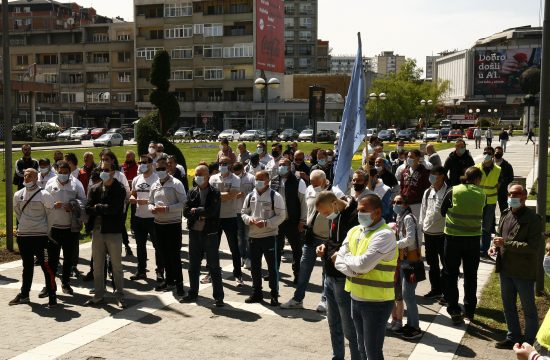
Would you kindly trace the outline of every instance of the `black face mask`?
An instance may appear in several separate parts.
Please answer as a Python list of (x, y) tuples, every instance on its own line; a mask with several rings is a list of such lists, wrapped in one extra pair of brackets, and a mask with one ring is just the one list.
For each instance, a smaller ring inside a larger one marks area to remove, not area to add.
[(353, 184), (353, 187), (355, 191), (360, 192), (364, 190), (366, 186), (365, 184)]
[(128, 164), (132, 164), (136, 162), (131, 160), (130, 160), (126, 160), (125, 163)]
[(496, 158), (494, 159), (498, 159), (500, 160), (503, 156), (503, 154), (499, 153), (495, 153), (494, 157)]
[(274, 150), (273, 152), (272, 150), (272, 155), (275, 159), (276, 158), (280, 156), (280, 153), (279, 152)]

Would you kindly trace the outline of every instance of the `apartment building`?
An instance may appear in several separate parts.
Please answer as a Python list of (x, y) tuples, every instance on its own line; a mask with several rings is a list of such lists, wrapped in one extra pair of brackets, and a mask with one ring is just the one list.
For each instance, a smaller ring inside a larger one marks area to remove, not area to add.
[(392, 51), (384, 51), (379, 55), (377, 57), (377, 73), (380, 75), (386, 75), (392, 73), (397, 73), (406, 60), (404, 56), (396, 54)]
[[(314, 73), (319, 72), (317, 68), (317, 45), (318, 13), (318, 2), (315, 0), (295, 0), (291, 1), (285, 1), (285, 65), (287, 74), (300, 73)], [(320, 72), (326, 72), (326, 67), (322, 68), (322, 62)]]
[[(330, 59), (330, 74), (340, 74), (351, 75), (354, 67), (356, 57), (349, 55), (340, 55), (336, 56), (332, 56)], [(364, 71), (373, 72), (373, 58), (369, 57), (363, 57), (363, 67)]]
[(23, 0), (9, 3), (10, 53), (12, 79), (30, 85), (34, 83), (51, 85), (46, 90), (30, 92), (31, 86), (20, 86), (14, 93), (13, 112), (16, 122), (30, 122), (32, 100), (34, 96), (37, 121), (55, 122), (63, 126), (100, 126), (117, 127), (136, 119), (133, 94), (134, 65), (133, 52), (133, 24), (117, 19), (113, 20), (96, 14), (94, 9), (81, 7), (74, 3), (62, 3), (38, 0), (31, 2)]

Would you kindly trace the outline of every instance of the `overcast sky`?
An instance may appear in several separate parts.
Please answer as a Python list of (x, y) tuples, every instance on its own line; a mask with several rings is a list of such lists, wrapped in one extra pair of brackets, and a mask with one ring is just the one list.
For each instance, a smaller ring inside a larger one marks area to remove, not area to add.
[[(401, 55), (416, 58), (421, 67), (425, 67), (425, 56), (446, 50), (470, 48), (476, 40), (511, 27), (527, 25), (538, 26), (541, 0), (387, 0), (383, 1), (367, 0), (319, 0), (319, 38), (330, 41), (333, 55), (354, 55), (357, 49), (356, 32), (361, 31), (363, 42), (363, 55), (372, 56), (386, 50), (392, 50)], [(100, 14), (113, 17), (120, 16), (132, 21), (132, 0), (73, 0), (84, 6), (93, 6)]]

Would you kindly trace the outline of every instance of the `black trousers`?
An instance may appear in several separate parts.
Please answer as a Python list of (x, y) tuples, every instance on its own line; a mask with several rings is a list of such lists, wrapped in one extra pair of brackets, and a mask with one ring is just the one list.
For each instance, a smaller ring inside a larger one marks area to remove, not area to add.
[(269, 276), (269, 285), (272, 297), (278, 297), (278, 287), (279, 275), (276, 263), (277, 256), (276, 235), (263, 238), (250, 238), (250, 249), (251, 271), (253, 286), (253, 291), (255, 296), (262, 296), (262, 280), (263, 280), (261, 271), (262, 263), (262, 255), (265, 259), (267, 264)]
[(466, 314), (473, 315), (475, 311), (477, 303), (476, 290), (477, 292), (477, 274), (480, 258), (480, 236), (457, 236), (445, 235), (444, 256), (445, 262), (444, 273), (444, 294), (448, 304), (447, 310), (449, 314), (455, 314), (461, 312), (458, 302), (459, 293), (458, 288), (459, 267), (462, 262), (464, 277), (464, 309)]
[(279, 226), (279, 230), (277, 238), (277, 269), (280, 269), (281, 260), (285, 242), (285, 238), (287, 238), (292, 250), (292, 268), (294, 276), (297, 277), (299, 273), (300, 267), (300, 262), (302, 255), (302, 250), (303, 244), (301, 236), (298, 230), (298, 223), (287, 219)]
[(166, 274), (165, 280), (168, 285), (183, 285), (183, 276), (180, 253), (182, 245), (182, 227), (181, 223), (169, 224), (159, 224), (155, 223), (155, 229), (158, 241), (158, 246), (160, 254), (165, 266)]
[(189, 266), (188, 270), (190, 285), (189, 296), (198, 296), (200, 271), (203, 254), (206, 254), (207, 263), (209, 264), (209, 270), (212, 282), (213, 294), (214, 299), (219, 300), (223, 300), (224, 296), (219, 255), (218, 233), (206, 234), (201, 231), (190, 230), (189, 235)]
[(136, 217), (137, 204), (130, 204), (130, 225), (131, 231), (135, 232), (135, 228), (136, 222), (137, 221), (141, 220)]
[(426, 261), (429, 266), (429, 279), (431, 287), (431, 291), (435, 293), (442, 293), (443, 288), (442, 283), (442, 271), (440, 271), (440, 262), (445, 268), (444, 252), (445, 236), (444, 234), (438, 235), (432, 235), (424, 233), (425, 249)]
[(55, 273), (58, 269), (61, 249), (63, 250), (63, 257), (62, 282), (63, 285), (68, 285), (71, 273), (71, 269), (75, 265), (73, 256), (74, 254), (75, 240), (75, 236), (68, 227), (67, 229), (51, 228), (51, 236), (54, 241), (48, 241), (48, 252), (49, 262)]
[(44, 275), (46, 287), (51, 296), (55, 293), (56, 287), (55, 273), (49, 262), (47, 251), (48, 238), (45, 236), (17, 236), (16, 240), (18, 245), (23, 264), (21, 295), (24, 297), (28, 297), (30, 292), (34, 271), (34, 257), (36, 257), (42, 269)]
[(65, 254), (65, 249), (63, 253), (64, 261), (66, 256), (67, 257), (71, 254), (71, 262), (73, 267), (75, 267), (78, 265), (79, 259), (80, 232), (71, 232), (72, 246), (72, 253), (66, 253)]
[(148, 238), (150, 239), (155, 249), (155, 253), (156, 271), (160, 273), (164, 273), (164, 266), (162, 258), (160, 254), (155, 228), (154, 219), (152, 218), (141, 218), (137, 217), (134, 227), (134, 233), (137, 246), (137, 273), (142, 274), (146, 274), (147, 264), (147, 251), (146, 246)]

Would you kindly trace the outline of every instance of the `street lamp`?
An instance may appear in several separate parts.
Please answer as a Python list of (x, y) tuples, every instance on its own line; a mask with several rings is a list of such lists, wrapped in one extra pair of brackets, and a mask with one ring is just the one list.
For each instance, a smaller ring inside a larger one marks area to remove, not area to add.
[(424, 137), (426, 144), (427, 142), (427, 133), (429, 121), (428, 116), (428, 111), (427, 106), (429, 105), (430, 107), (433, 103), (433, 101), (431, 99), (427, 100), (422, 99), (420, 102), (421, 105), (424, 106), (425, 114), (425, 133)]
[[(479, 115), (479, 114), (481, 110), (478, 107), (476, 110), (475, 108), (475, 112), (477, 116), (478, 119)], [(471, 108), (468, 110), (469, 114), (473, 114), (474, 112), (473, 108), (472, 110)], [(479, 125), (480, 125), (482, 124), (477, 124)], [(477, 123), (477, 121), (475, 122)]]
[(496, 109), (488, 109), (488, 113), (490, 114), (492, 121), (492, 125), (494, 125), (494, 122), (498, 112), (498, 109), (494, 108)]
[(531, 106), (535, 104), (535, 96), (531, 94), (528, 94), (524, 96), (524, 105), (527, 105), (528, 112), (527, 117), (527, 134), (529, 134), (530, 130), (530, 110)]
[(377, 129), (378, 127), (378, 104), (380, 100), (383, 101), (386, 99), (386, 94), (382, 92), (382, 93), (377, 94), (373, 92), (369, 95), (369, 99), (374, 100), (376, 100), (375, 109), (375, 121), (377, 125)]
[[(276, 78), (271, 78), (266, 83), (266, 78), (261, 77), (256, 79), (254, 83), (255, 87), (259, 90), (264, 90), (265, 98), (265, 126), (266, 146), (267, 148), (268, 134), (268, 106), (269, 100), (268, 96), (269, 92), (269, 87), (274, 89), (278, 88), (280, 84), (280, 80)], [(263, 150), (267, 152), (267, 149)]]

